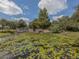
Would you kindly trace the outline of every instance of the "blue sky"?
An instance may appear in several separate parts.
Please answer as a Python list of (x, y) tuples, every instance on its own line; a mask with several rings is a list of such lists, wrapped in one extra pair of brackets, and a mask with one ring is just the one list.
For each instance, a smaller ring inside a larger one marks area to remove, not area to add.
[[(68, 16), (72, 15), (75, 9), (75, 6), (79, 4), (79, 0), (49, 0), (51, 1), (43, 0), (6, 0), (2, 1), (4, 0), (0, 0), (0, 18), (5, 18), (10, 19), (19, 18), (23, 17), (21, 18), (27, 18), (31, 20), (35, 19), (38, 15), (39, 11), (39, 8), (43, 9), (41, 8), (46, 7), (48, 11), (50, 18), (57, 17), (62, 15), (67, 16), (68, 14)], [(6, 5), (5, 3), (6, 1)]]

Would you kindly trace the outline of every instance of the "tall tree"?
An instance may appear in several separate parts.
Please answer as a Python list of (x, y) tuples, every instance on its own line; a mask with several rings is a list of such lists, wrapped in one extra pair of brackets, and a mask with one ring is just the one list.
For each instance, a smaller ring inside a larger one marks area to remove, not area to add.
[(50, 20), (48, 16), (47, 10), (44, 8), (45, 9), (40, 9), (39, 15), (37, 19), (35, 19), (32, 23), (32, 27), (35, 28), (47, 29), (48, 28), (50, 24)]
[(20, 28), (24, 28), (28, 26), (27, 25), (25, 21), (21, 19), (21, 20), (18, 21), (18, 26), (16, 27)]
[(6, 25), (7, 27), (7, 23), (8, 23), (6, 19), (1, 19), (0, 21), (0, 25), (2, 25), (2, 28), (3, 30)]
[[(79, 22), (79, 5), (76, 8), (75, 12), (73, 14), (71, 18), (75, 21), (78, 21)], [(74, 19), (75, 19), (75, 20)]]
[(41, 10), (40, 9), (38, 20), (40, 28), (44, 29), (48, 28), (50, 24), (50, 20), (48, 16), (48, 14), (46, 8), (45, 8)]

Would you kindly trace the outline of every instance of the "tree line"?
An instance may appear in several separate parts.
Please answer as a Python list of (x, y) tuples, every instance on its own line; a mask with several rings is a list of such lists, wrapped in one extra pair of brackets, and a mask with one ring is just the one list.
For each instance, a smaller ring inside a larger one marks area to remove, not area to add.
[(52, 22), (50, 28), (52, 31), (53, 32), (57, 32), (68, 31), (72, 31), (76, 32), (79, 31), (79, 4), (76, 8), (75, 12), (71, 15), (73, 16), (64, 16), (55, 21)]
[(1, 19), (0, 22), (0, 29), (12, 29), (23, 28), (27, 27), (27, 25), (25, 21), (23, 20), (22, 19), (17, 21), (18, 20), (11, 20)]
[[(54, 21), (50, 22), (50, 19), (47, 12), (46, 8), (42, 9), (40, 9), (38, 16), (38, 17), (31, 22), (30, 23), (29, 28), (33, 29), (35, 32), (35, 29), (47, 29), (51, 31), (51, 32), (55, 32), (59, 33), (57, 32), (70, 31), (79, 31), (79, 4), (76, 8), (75, 12), (73, 13), (71, 17), (69, 16), (64, 16), (60, 18), (56, 19), (58, 20), (52, 20)], [(5, 25), (7, 28), (7, 25), (10, 29), (23, 28), (27, 28), (28, 27), (25, 21), (21, 19), (18, 21), (11, 20), (1, 19), (0, 22), (0, 27), (1, 29), (5, 29)]]

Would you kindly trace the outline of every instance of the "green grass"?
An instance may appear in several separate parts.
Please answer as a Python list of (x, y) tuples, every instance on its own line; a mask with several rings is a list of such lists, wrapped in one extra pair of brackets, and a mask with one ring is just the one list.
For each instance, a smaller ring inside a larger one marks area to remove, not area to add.
[(0, 33), (0, 37), (2, 37), (10, 34), (11, 33)]
[[(66, 59), (70, 58), (68, 59), (75, 59), (79, 57), (78, 54), (79, 56), (79, 52), (77, 51), (79, 51), (78, 47), (74, 47), (72, 46), (76, 41), (77, 39), (78, 41), (79, 35), (78, 37), (79, 33), (79, 32), (69, 32), (65, 33), (55, 34), (49, 33), (45, 34), (41, 33), (42, 34), (30, 33), (23, 33), (19, 35), (17, 35), (15, 39), (11, 40), (13, 39), (3, 42), (4, 43), (0, 43), (0, 52), (4, 51), (8, 51), (12, 53), (13, 55), (17, 56), (18, 55), (22, 55), (17, 57), (19, 58), (17, 59), (21, 58), (20, 59), (24, 58), (29, 59), (36, 59), (34, 58), (39, 59), (39, 58), (42, 59), (54, 59), (52, 58), (56, 59), (60, 59), (61, 57), (65, 57)], [(23, 53), (24, 54), (27, 53), (28, 57), (22, 57)]]

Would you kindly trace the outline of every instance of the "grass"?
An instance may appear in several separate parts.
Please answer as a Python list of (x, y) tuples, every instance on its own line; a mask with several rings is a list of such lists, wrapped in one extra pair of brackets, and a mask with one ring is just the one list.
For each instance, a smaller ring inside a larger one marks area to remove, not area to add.
[(69, 32), (65, 33), (56, 34), (48, 33), (46, 34), (42, 33), (38, 34), (34, 33), (24, 33), (17, 35), (15, 39), (11, 40), (13, 39), (3, 42), (4, 43), (0, 43), (0, 52), (7, 51), (12, 53), (14, 55), (19, 57), (16, 59), (23, 59), (21, 58), (32, 59), (40, 59), (38, 58), (43, 59), (57, 59), (64, 58), (69, 59), (67, 58), (71, 59), (75, 59), (79, 57), (78, 54), (79, 56), (79, 52), (77, 51), (79, 51), (78, 47), (74, 47), (72, 46), (76, 41), (77, 39), (78, 41), (79, 35), (78, 37), (79, 33), (79, 32)]
[(10, 34), (11, 33), (0, 33), (0, 37), (2, 37)]
[(8, 35), (13, 34), (17, 31), (12, 29), (7, 29), (5, 30), (0, 30), (0, 37), (3, 37)]

